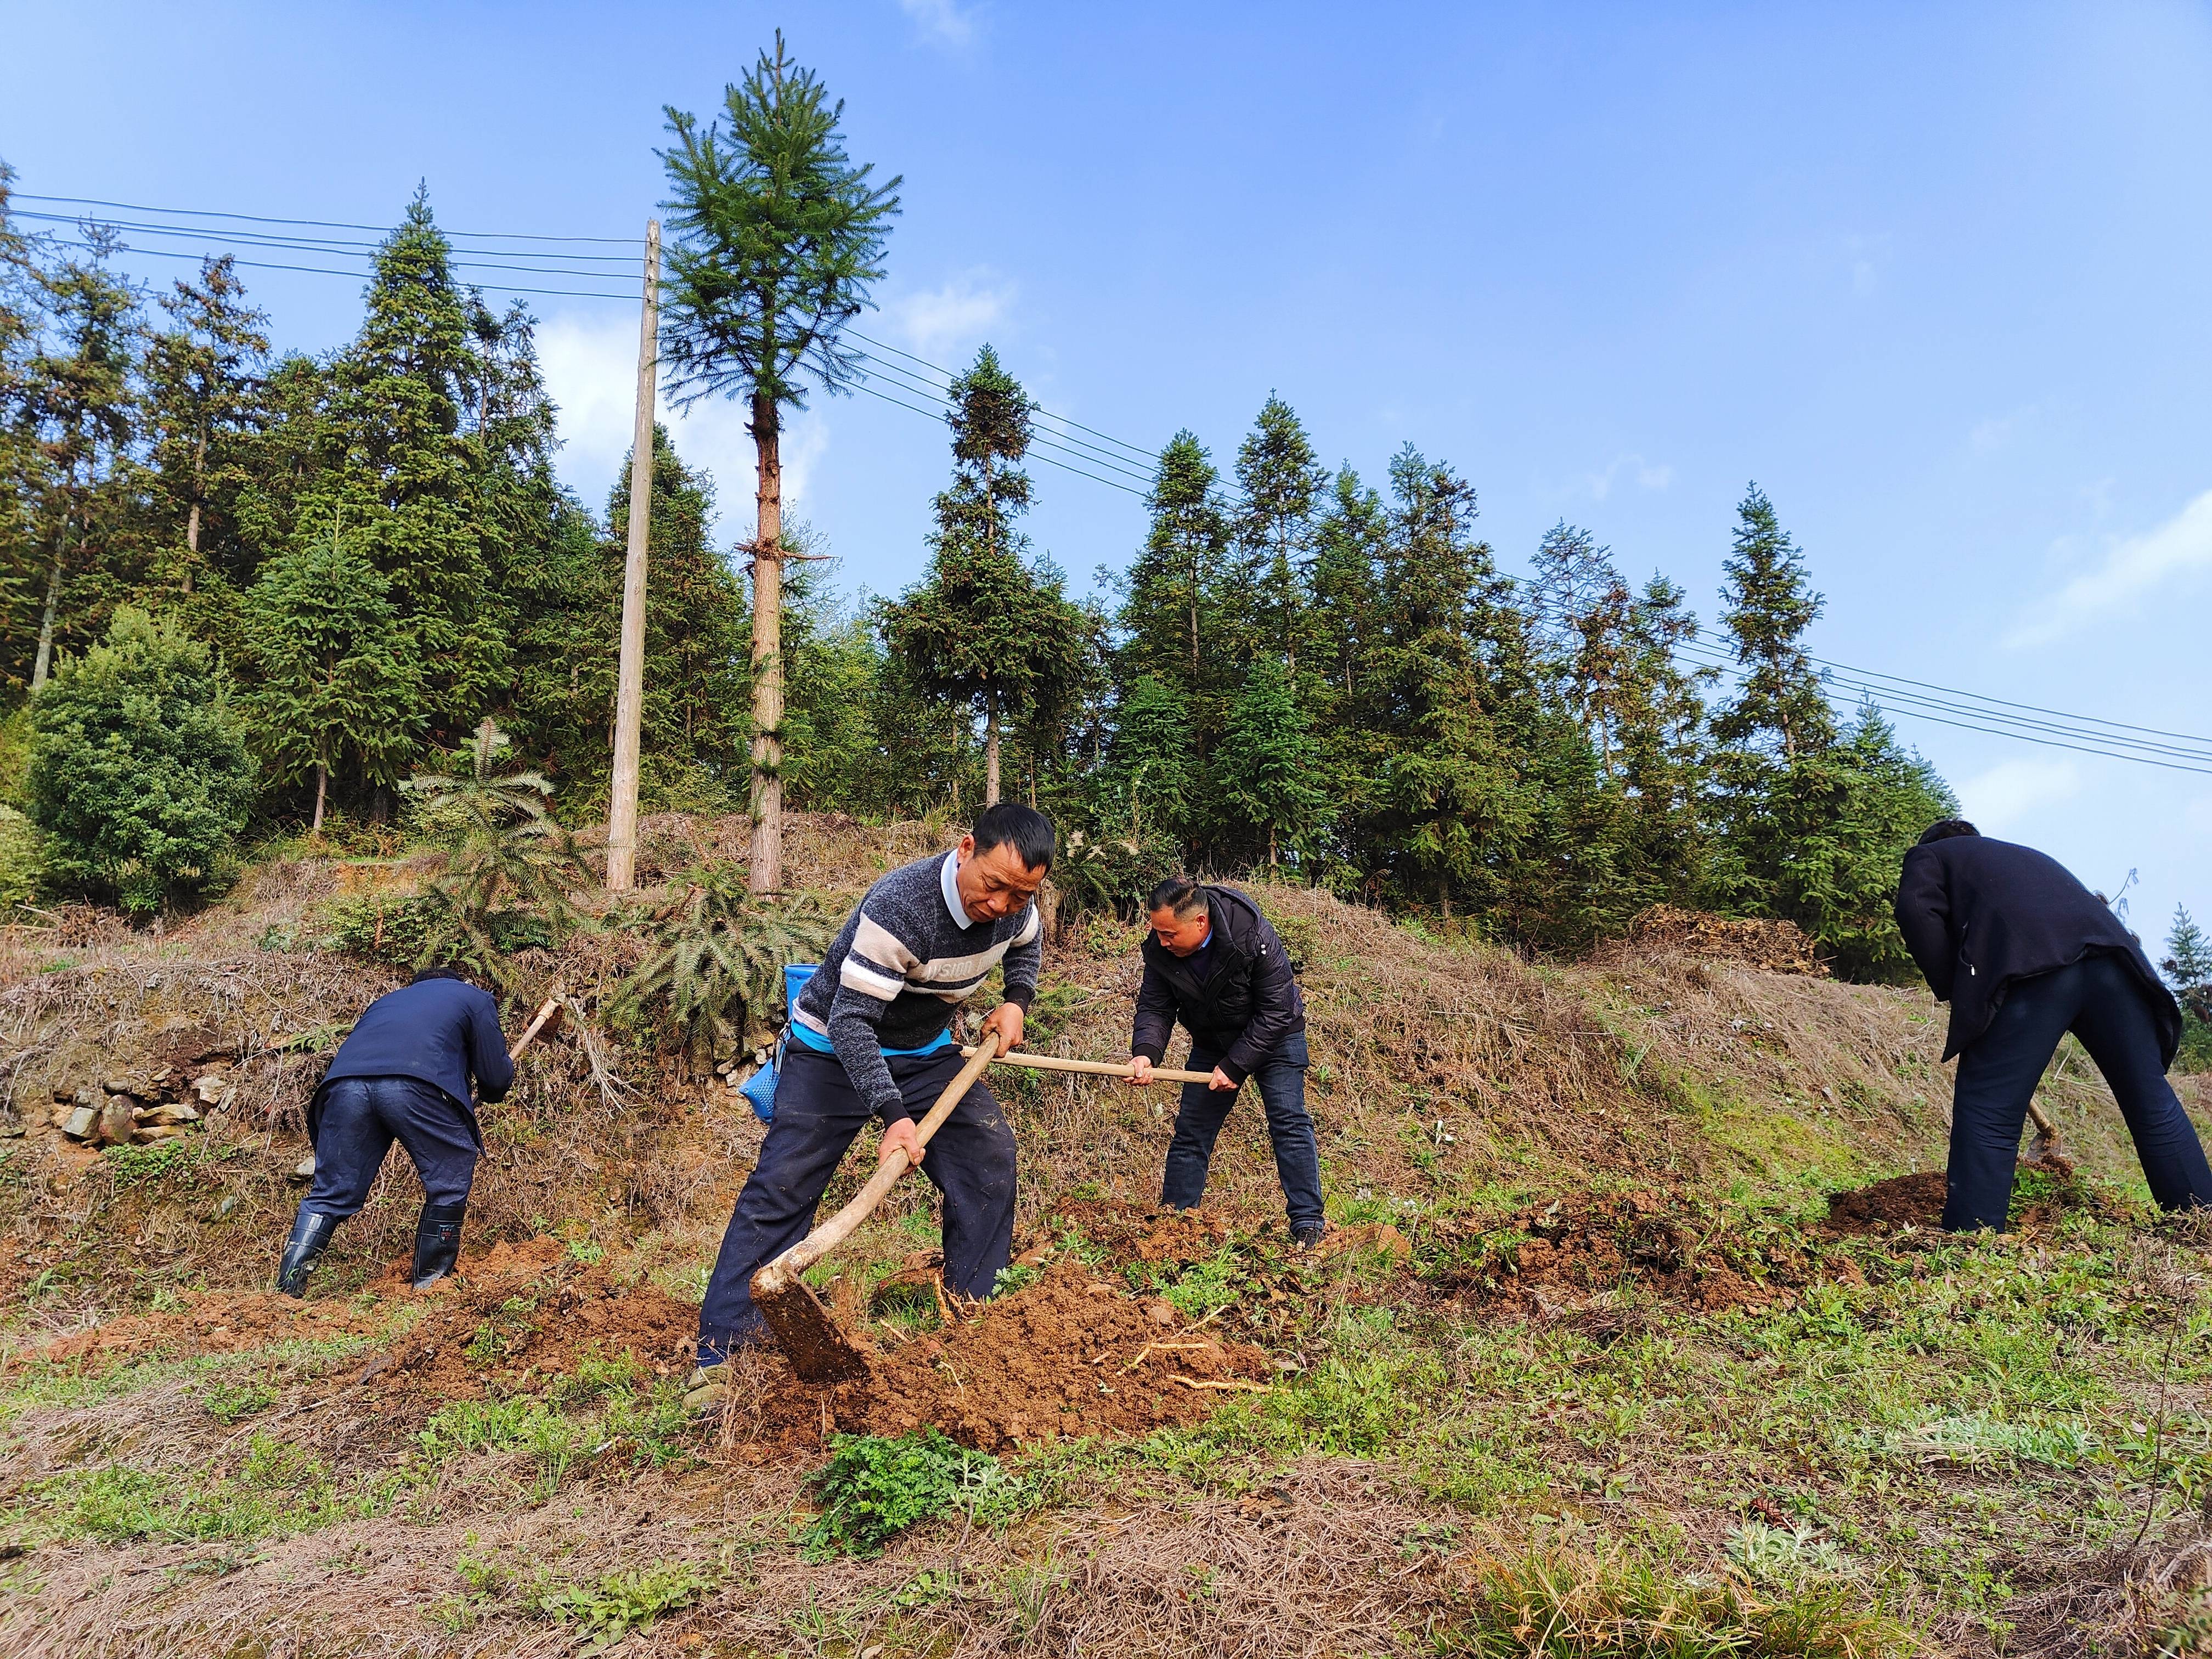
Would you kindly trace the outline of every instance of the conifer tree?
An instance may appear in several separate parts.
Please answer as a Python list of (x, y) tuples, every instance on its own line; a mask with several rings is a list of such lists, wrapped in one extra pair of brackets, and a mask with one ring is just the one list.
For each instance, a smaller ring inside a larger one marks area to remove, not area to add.
[(2185, 905), (2177, 905), (2166, 945), (2167, 953), (2160, 964), (2187, 1012), (2199, 1023), (2212, 1023), (2212, 944)]
[(398, 228), (377, 248), (362, 328), (331, 368), (331, 407), (323, 428), (332, 486), (366, 556), (390, 581), (392, 605), (420, 648), (428, 711), (434, 731), (450, 740), (469, 731), (507, 684), (514, 627), (487, 557), (472, 450), (461, 428), (480, 374), (470, 331), (471, 300), (453, 278), (450, 243), (437, 228), (425, 193), (418, 191)]
[(872, 184), (872, 166), (849, 161), (840, 125), (842, 112), (815, 74), (791, 60), (780, 32), (742, 83), (726, 86), (723, 116), (705, 125), (671, 106), (665, 112), (676, 144), (660, 154), (671, 185), (672, 232), (662, 315), (662, 348), (672, 394), (680, 408), (715, 394), (745, 399), (756, 450), (757, 528), (750, 550), (754, 562), (753, 839), (750, 881), (756, 893), (780, 888), (783, 697), (779, 635), (783, 544), (780, 430), (784, 410), (803, 408), (810, 385), (834, 393), (856, 377), (858, 357), (842, 335), (883, 274), (884, 251), (900, 179)]
[(1121, 653), (1135, 673), (1146, 673), (1179, 686), (1196, 713), (1216, 670), (1208, 668), (1206, 652), (1224, 645), (1215, 631), (1224, 611), (1229, 538), (1228, 515), (1218, 491), (1218, 475), (1206, 450), (1188, 430), (1177, 433), (1162, 452), (1151, 496), (1152, 523), (1146, 543), (1126, 576), (1119, 623), (1125, 637)]
[(1067, 601), (1055, 574), (1032, 570), (1022, 559), (1027, 543), (1013, 523), (1031, 502), (1031, 482), (1018, 467), (1031, 441), (1031, 404), (988, 344), (947, 393), (956, 479), (936, 500), (929, 574), (885, 611), (886, 642), (925, 694), (973, 707), (984, 719), (985, 805), (1000, 799), (1002, 721), (1065, 702), (1083, 670), (1083, 615)]
[(101, 643), (63, 659), (32, 706), (32, 744), (24, 787), (28, 815), (47, 834), (46, 874), (64, 885), (113, 901), (136, 915), (151, 915), (170, 902), (203, 893), (217, 882), (234, 837), (243, 826), (253, 794), (255, 769), (222, 675), (207, 647), (141, 611), (118, 608)]
[(89, 636), (105, 620), (92, 606), (80, 606), (70, 619), (63, 617), (64, 588), (74, 564), (97, 565), (104, 550), (95, 545), (95, 498), (114, 473), (135, 436), (139, 410), (136, 374), (138, 337), (143, 328), (137, 289), (107, 270), (117, 239), (106, 227), (91, 226), (83, 234), (91, 257), (62, 258), (37, 273), (50, 332), (27, 362), (27, 413), (39, 466), (41, 502), (35, 519), (49, 550), (29, 684), (34, 693), (46, 681), (62, 633)]
[(269, 347), (265, 313), (247, 306), (230, 255), (204, 260), (198, 282), (178, 280), (159, 303), (173, 319), (173, 326), (152, 335), (146, 355), (148, 465), (160, 505), (160, 526), (177, 592), (191, 595), (204, 570), (213, 568), (234, 582), (244, 575), (250, 552), (240, 545), (232, 504), (248, 476), (251, 434), (261, 418), (260, 386)]
[(1632, 596), (1606, 548), (1598, 545), (1589, 532), (1561, 521), (1546, 534), (1534, 556), (1537, 622), (1541, 645), (1569, 708), (1596, 750), (1601, 773), (1611, 780), (1623, 718), (1620, 693), (1631, 650)]
[(1836, 741), (1835, 720), (1801, 638), (1824, 608), (1824, 597), (1812, 590), (1802, 554), (1781, 526), (1771, 501), (1753, 482), (1740, 506), (1733, 550), (1723, 566), (1729, 580), (1722, 595), (1728, 607), (1723, 625), (1731, 637), (1742, 684), (1735, 700), (1714, 719), (1714, 736), (1724, 746), (1790, 760), (1802, 751), (1820, 750)]
[(1243, 690), (1231, 709), (1215, 771), (1224, 805), (1262, 835), (1269, 872), (1277, 870), (1283, 843), (1303, 848), (1323, 825), (1329, 798), (1318, 781), (1318, 750), (1309, 717), (1297, 704), (1285, 667), (1267, 653), (1255, 657)]
[(1358, 690), (1359, 672), (1372, 641), (1378, 574), (1388, 532), (1382, 500), (1346, 464), (1329, 481), (1330, 495), (1316, 524), (1311, 579), (1313, 614), (1319, 657), (1315, 663), (1333, 690), (1349, 699)]
[(1312, 626), (1304, 571), (1312, 536), (1312, 516), (1326, 477), (1301, 423), (1289, 405), (1272, 392), (1239, 451), (1237, 470), (1240, 489), (1236, 533), (1240, 554), (1239, 583), (1251, 651), (1279, 653), (1291, 685), (1297, 684), (1300, 653), (1307, 646)]
[(1473, 486), (1407, 445), (1392, 461), (1392, 523), (1377, 586), (1375, 646), (1370, 649), (1361, 705), (1384, 753), (1367, 830), (1376, 859), (1408, 896), (1432, 897), (1447, 916), (1457, 897), (1486, 904), (1497, 896), (1503, 867), (1529, 827), (1537, 800), (1516, 772), (1512, 726), (1533, 717), (1534, 689), (1525, 621), (1511, 604), (1510, 586), (1496, 572), (1492, 549), (1473, 534), (1477, 501)]
[(365, 785), (395, 783), (417, 751), (423, 720), (421, 694), (422, 668), (416, 644), (400, 627), (386, 579), (341, 536), (335, 508), (327, 536), (307, 536), (266, 563), (246, 599), (246, 633), (258, 683), (246, 701), (252, 740), (273, 781), (283, 785), (312, 772), (316, 781), (310, 833), (322, 830), (333, 768), (350, 759)]
[(1127, 688), (1118, 708), (1113, 746), (1103, 774), (1100, 821), (1105, 824), (1127, 823), (1130, 842), (1142, 845), (1150, 836), (1188, 842), (1199, 790), (1199, 773), (1188, 704), (1179, 684), (1149, 674), (1139, 676)]

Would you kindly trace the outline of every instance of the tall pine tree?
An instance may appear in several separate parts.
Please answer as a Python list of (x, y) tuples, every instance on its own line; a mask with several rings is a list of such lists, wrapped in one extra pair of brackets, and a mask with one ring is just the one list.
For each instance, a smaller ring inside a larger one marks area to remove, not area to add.
[(285, 785), (311, 772), (315, 781), (311, 833), (322, 829), (334, 768), (351, 760), (365, 786), (395, 783), (418, 751), (422, 726), (422, 659), (390, 602), (388, 580), (342, 538), (335, 509), (327, 536), (309, 535), (265, 564), (246, 600), (246, 635), (257, 683), (246, 701), (251, 738), (274, 782)]
[(1224, 806), (1250, 826), (1264, 847), (1267, 869), (1276, 872), (1284, 844), (1304, 851), (1325, 824), (1330, 799), (1317, 774), (1319, 754), (1310, 717), (1297, 706), (1285, 665), (1265, 653), (1254, 659), (1242, 691), (1231, 708), (1215, 770)]
[(956, 478), (936, 499), (929, 573), (884, 612), (887, 644), (926, 694), (972, 707), (984, 720), (985, 805), (1000, 799), (1002, 723), (1069, 702), (1084, 668), (1086, 634), (1082, 613), (1068, 602), (1054, 574), (1034, 571), (1022, 557), (1028, 544), (1014, 523), (1032, 501), (1031, 481), (1018, 467), (1031, 442), (1031, 404), (988, 344), (947, 393)]
[(817, 76), (790, 59), (779, 29), (773, 56), (764, 50), (743, 82), (726, 87), (724, 118), (706, 124), (671, 106), (665, 112), (676, 144), (660, 154), (670, 181), (672, 233), (662, 315), (662, 349), (679, 407), (716, 394), (744, 399), (756, 452), (757, 526), (754, 543), (753, 836), (750, 883), (756, 892), (780, 889), (783, 669), (779, 637), (783, 544), (780, 434), (784, 410), (803, 408), (810, 385), (835, 392), (856, 378), (858, 357), (842, 335), (881, 276), (890, 219), (897, 213), (899, 178), (872, 184), (871, 164), (854, 165), (844, 149), (842, 102), (833, 104)]

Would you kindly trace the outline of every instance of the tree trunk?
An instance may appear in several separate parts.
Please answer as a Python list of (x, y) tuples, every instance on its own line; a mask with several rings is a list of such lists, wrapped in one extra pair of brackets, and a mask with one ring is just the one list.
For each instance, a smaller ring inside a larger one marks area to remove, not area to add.
[(317, 787), (311, 834), (319, 836), (324, 824), (329, 771), (328, 755), (328, 739), (326, 732), (319, 741), (316, 775)]
[(51, 671), (59, 595), (67, 552), (70, 513), (65, 509), (59, 530), (45, 602), (30, 689), (35, 694), (46, 682)]
[(1271, 821), (1268, 830), (1268, 866), (1271, 878), (1278, 869), (1278, 839), (1277, 826)]
[(999, 708), (996, 695), (991, 694), (987, 702), (985, 805), (986, 810), (998, 803), (1000, 798), (1000, 742)]
[(188, 597), (193, 591), (194, 572), (198, 562), (204, 483), (204, 462), (208, 440), (204, 429), (196, 441), (192, 490), (186, 529), (186, 545), (190, 556), (182, 574), (181, 590)]
[(757, 534), (754, 552), (754, 610), (751, 661), (754, 677), (752, 757), (753, 789), (749, 888), (757, 894), (780, 890), (783, 689), (780, 647), (781, 546), (779, 410), (772, 397), (755, 394), (750, 427), (757, 447)]

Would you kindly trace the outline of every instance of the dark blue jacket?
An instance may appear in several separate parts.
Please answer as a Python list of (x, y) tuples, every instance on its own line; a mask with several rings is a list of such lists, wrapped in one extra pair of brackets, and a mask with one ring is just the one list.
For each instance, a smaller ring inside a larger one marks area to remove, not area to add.
[(1952, 1011), (1944, 1060), (1969, 1046), (1988, 1029), (2013, 981), (2067, 966), (2092, 953), (2109, 953), (2124, 960), (2142, 990), (2160, 1032), (2164, 1063), (2172, 1064), (2183, 1024), (2174, 999), (2153, 969), (2139, 943), (2107, 907), (2054, 859), (2032, 848), (1981, 836), (1959, 836), (1916, 847), (1905, 854), (1894, 915), (1905, 940), (1937, 999), (1949, 1002)]
[(489, 993), (460, 980), (433, 977), (404, 987), (376, 1000), (361, 1017), (325, 1073), (309, 1111), (309, 1135), (314, 1134), (323, 1091), (332, 1082), (343, 1078), (408, 1077), (434, 1085), (470, 1115), (472, 1125), (476, 1100), (499, 1101), (513, 1084), (514, 1068), (499, 1023), (497, 1003)]
[(1139, 951), (1143, 966), (1130, 1052), (1161, 1065), (1176, 1022), (1190, 1030), (1195, 1045), (1218, 1053), (1219, 1068), (1240, 1085), (1261, 1060), (1306, 1026), (1304, 1006), (1285, 943), (1250, 898), (1232, 887), (1205, 886), (1211, 920), (1209, 944), (1189, 957), (1176, 957), (1148, 930)]

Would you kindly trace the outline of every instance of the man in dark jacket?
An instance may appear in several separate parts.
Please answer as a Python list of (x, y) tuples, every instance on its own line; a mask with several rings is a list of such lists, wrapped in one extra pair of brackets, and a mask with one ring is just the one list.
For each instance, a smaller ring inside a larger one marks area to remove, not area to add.
[(2109, 908), (2052, 858), (2027, 848), (1984, 837), (1964, 820), (1945, 820), (1930, 827), (1905, 858), (1894, 914), (1904, 939), (1937, 998), (1952, 1005), (1945, 1060), (1959, 1055), (1943, 1224), (1949, 1229), (2005, 1228), (2018, 1144), (2030, 1100), (2063, 1035), (2073, 1031), (2111, 1085), (2133, 1139), (2154, 1198), (2166, 1210), (2212, 1203), (2212, 1173), (2197, 1136), (2164, 1074), (2180, 1041), (2179, 1010), (2135, 939)]
[(496, 1000), (452, 968), (433, 968), (371, 1004), (343, 1044), (310, 1103), (307, 1124), (316, 1158), (313, 1185), (299, 1210), (281, 1262), (276, 1289), (298, 1297), (338, 1221), (359, 1212), (394, 1139), (404, 1146), (424, 1186), (425, 1200), (418, 1221), (411, 1279), (419, 1289), (451, 1273), (457, 1261), (466, 1201), (483, 1141), (475, 1115), (476, 1100), (500, 1101), (512, 1085), (514, 1070), (500, 1027)]
[(1192, 1034), (1188, 1070), (1212, 1072), (1210, 1084), (1185, 1084), (1164, 1172), (1163, 1204), (1194, 1209), (1201, 1200), (1213, 1146), (1238, 1091), (1248, 1076), (1257, 1079), (1294, 1243), (1304, 1249), (1320, 1241), (1325, 1228), (1315, 1132), (1304, 1100), (1309, 1057), (1303, 1001), (1287, 951), (1279, 935), (1249, 897), (1233, 889), (1177, 877), (1161, 884), (1152, 896), (1132, 1044), (1133, 1085), (1148, 1086), (1178, 1021)]

